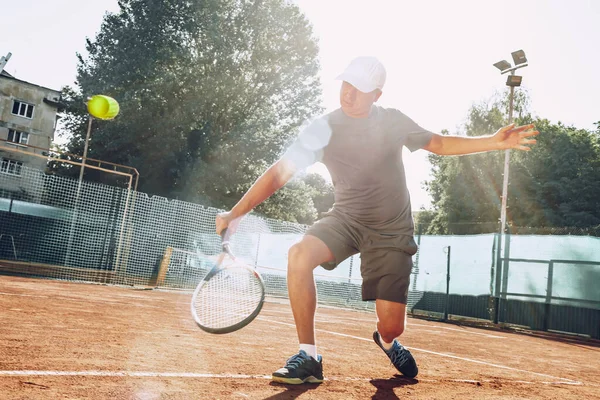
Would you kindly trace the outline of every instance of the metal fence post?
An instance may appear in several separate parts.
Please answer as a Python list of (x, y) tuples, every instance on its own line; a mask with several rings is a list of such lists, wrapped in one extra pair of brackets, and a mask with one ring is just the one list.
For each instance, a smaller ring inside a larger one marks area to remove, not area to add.
[(448, 321), (449, 298), (450, 300), (449, 293), (450, 277), (450, 273), (451, 251), (451, 246), (447, 246), (447, 274), (446, 278), (447, 282), (446, 287), (446, 298), (444, 310), (444, 321)]
[(348, 279), (348, 283), (351, 283), (352, 277), (353, 268), (353, 264), (354, 256), (351, 256), (350, 259), (349, 272)]
[(553, 277), (554, 261), (551, 259), (548, 265), (547, 284), (545, 304), (545, 309), (543, 327), (544, 330), (547, 331), (550, 329), (551, 318), (550, 313), (551, 315), (552, 290), (553, 282)]
[(259, 251), (260, 247), (261, 235), (262, 234), (258, 233), (257, 244), (256, 248), (255, 263), (255, 268), (259, 267), (258, 266)]
[(506, 294), (508, 291), (508, 278), (510, 258), (511, 233), (508, 229), (505, 235), (504, 251), (504, 255), (502, 265), (502, 285), (500, 294), (501, 300), (506, 300)]
[(500, 300), (501, 282), (501, 267), (502, 255), (501, 257), (503, 233), (500, 234), (497, 234), (498, 240), (495, 271), (495, 287), (493, 301), (493, 308), (492, 312), (493, 318), (493, 323), (498, 325), (499, 321)]
[[(502, 301), (502, 295), (506, 296), (508, 281), (508, 276), (510, 252), (510, 239), (511, 234), (510, 227), (507, 227), (506, 232), (499, 235), (498, 246), (498, 252), (496, 270), (496, 291), (494, 299), (494, 323), (498, 325), (500, 318), (500, 308)], [(501, 254), (502, 250), (505, 253), (503, 258)]]
[[(419, 262), (421, 241), (422, 231), (422, 224), (418, 222), (417, 227), (417, 233), (416, 237), (417, 241), (417, 251), (414, 256), (414, 260), (413, 265), (411, 272), (411, 277), (412, 291), (417, 291), (417, 281), (419, 273)], [(412, 308), (414, 304), (409, 306), (407, 303), (407, 307), (410, 307), (410, 311), (412, 312)]]
[(353, 267), (354, 256), (351, 256), (350, 259), (349, 271), (348, 280), (348, 288), (347, 293), (346, 304), (349, 304), (351, 299), (352, 292), (350, 288), (351, 288), (352, 277)]

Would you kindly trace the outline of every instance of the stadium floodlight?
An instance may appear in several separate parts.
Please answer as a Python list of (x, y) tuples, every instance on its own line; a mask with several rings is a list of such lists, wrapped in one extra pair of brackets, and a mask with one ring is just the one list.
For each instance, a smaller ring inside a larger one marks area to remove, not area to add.
[(494, 64), (492, 64), (502, 72), (512, 67), (512, 65), (507, 61), (505, 59)]
[(523, 50), (518, 50), (511, 53), (515, 66), (513, 67), (509, 61), (503, 60), (497, 62), (493, 65), (501, 71), (501, 74), (511, 73), (512, 75), (518, 69), (528, 66), (527, 59)]
[(522, 76), (512, 75), (508, 75), (506, 85), (510, 87), (517, 87), (521, 85), (522, 80)]
[(527, 63), (527, 59), (523, 50), (518, 50), (511, 53), (513, 60), (516, 66), (519, 65)]

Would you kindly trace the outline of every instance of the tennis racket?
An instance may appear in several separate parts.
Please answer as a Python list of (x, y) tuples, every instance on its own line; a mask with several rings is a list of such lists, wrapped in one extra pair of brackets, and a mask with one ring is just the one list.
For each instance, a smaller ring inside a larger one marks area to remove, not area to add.
[(215, 265), (197, 286), (192, 296), (191, 307), (192, 316), (199, 327), (206, 332), (216, 334), (231, 333), (244, 327), (254, 320), (261, 310), (264, 302), (265, 294), (264, 283), (259, 273), (251, 266), (235, 258), (230, 248), (228, 230), (224, 230), (221, 234), (222, 242), (222, 251), (218, 257)]

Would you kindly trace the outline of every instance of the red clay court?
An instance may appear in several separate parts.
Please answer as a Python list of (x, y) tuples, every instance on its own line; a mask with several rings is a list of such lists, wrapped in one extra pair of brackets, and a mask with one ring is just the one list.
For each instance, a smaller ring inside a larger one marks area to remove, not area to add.
[(411, 349), (420, 367), (420, 375), (414, 380), (399, 377), (383, 353), (371, 340), (375, 318), (372, 312), (348, 310), (319, 306), (317, 313), (318, 345), (324, 359), (325, 382), (320, 385), (289, 386), (272, 383), (269, 375), (297, 350), (296, 334), (287, 300), (270, 298), (257, 319), (244, 329), (228, 335), (210, 335), (197, 328), (188, 311), (191, 292), (141, 289), (40, 279), (0, 276), (0, 302), (2, 309), (0, 332), (0, 399), (385, 399), (600, 399), (600, 342), (591, 340), (494, 329), (485, 329), (411, 318), (402, 341)]

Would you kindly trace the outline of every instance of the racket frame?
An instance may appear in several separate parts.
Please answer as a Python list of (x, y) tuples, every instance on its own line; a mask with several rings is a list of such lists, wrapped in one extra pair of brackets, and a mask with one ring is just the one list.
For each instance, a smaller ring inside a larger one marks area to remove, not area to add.
[[(191, 302), (191, 310), (193, 318), (197, 325), (205, 332), (213, 334), (224, 334), (236, 331), (246, 326), (256, 318), (261, 311), (265, 300), (265, 286), (262, 277), (255, 268), (244, 263), (231, 266), (223, 266), (223, 261), (227, 255), (235, 262), (236, 258), (231, 251), (228, 239), (222, 241), (222, 251), (215, 266), (211, 269), (197, 286), (193, 294)], [(260, 284), (262, 296), (254, 311), (241, 321), (229, 326), (219, 328), (209, 327), (202, 324), (197, 316), (195, 304), (196, 304), (196, 299), (203, 286), (207, 284), (211, 278), (221, 271), (231, 268), (229, 267), (244, 268), (251, 272)], [(225, 231), (220, 235), (223, 239), (225, 236)]]

